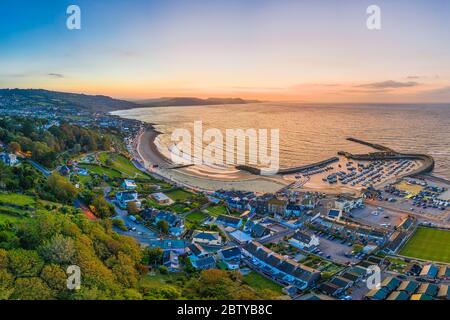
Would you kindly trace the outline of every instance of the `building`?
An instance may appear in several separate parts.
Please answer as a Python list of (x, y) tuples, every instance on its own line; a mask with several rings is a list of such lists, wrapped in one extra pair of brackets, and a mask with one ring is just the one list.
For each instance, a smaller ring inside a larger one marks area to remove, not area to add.
[(214, 257), (212, 256), (206, 256), (208, 257), (204, 257), (195, 259), (191, 259), (191, 263), (194, 268), (198, 270), (205, 270), (215, 268), (216, 264), (216, 261)]
[(197, 243), (202, 245), (219, 246), (222, 244), (222, 238), (219, 233), (220, 232), (202, 231), (197, 230), (193, 232), (192, 241), (193, 243)]
[(441, 266), (440, 266), (438, 274), (438, 278), (444, 280), (449, 280), (450, 278), (450, 267), (445, 265)]
[(409, 300), (410, 296), (407, 292), (403, 291), (394, 291), (388, 296), (386, 300), (402, 301)]
[(201, 258), (205, 257), (209, 255), (200, 245), (196, 243), (192, 243), (188, 248), (188, 255), (192, 257)]
[(160, 211), (155, 215), (154, 225), (161, 221), (166, 221), (169, 227), (169, 233), (175, 236), (180, 236), (184, 231), (184, 222), (182, 218), (181, 218), (176, 214), (170, 212)]
[(313, 285), (320, 277), (320, 271), (303, 265), (272, 251), (256, 241), (252, 241), (245, 245), (242, 249), (243, 256), (247, 262), (249, 264), (255, 269), (276, 281), (285, 285), (292, 285), (296, 287), (300, 290), (303, 290)]
[(117, 204), (122, 209), (126, 209), (129, 202), (135, 202), (138, 207), (140, 207), (141, 203), (138, 198), (138, 193), (134, 191), (125, 191), (121, 192), (117, 192), (115, 196)]
[(437, 277), (439, 270), (437, 266), (432, 264), (429, 264), (424, 266), (420, 274), (421, 277), (425, 277), (429, 279), (434, 279)]
[(284, 215), (287, 205), (287, 201), (285, 200), (279, 199), (273, 198), (275, 199), (270, 199), (267, 203), (268, 207), (268, 211), (270, 214), (277, 215)]
[(2, 162), (6, 165), (9, 166), (13, 166), (17, 164), (19, 162), (16, 155), (15, 154), (1, 153), (0, 154), (0, 162)]
[(180, 272), (179, 256), (176, 252), (171, 250), (168, 250), (163, 252), (163, 265), (167, 268), (169, 272)]
[(231, 227), (237, 229), (239, 229), (242, 225), (242, 218), (238, 217), (231, 216), (227, 215), (221, 215), (216, 218), (216, 223), (227, 227)]
[(174, 251), (179, 254), (183, 254), (187, 252), (188, 248), (191, 244), (190, 242), (184, 240), (162, 239), (158, 240), (157, 239), (153, 240), (150, 240), (146, 243), (148, 243), (148, 247), (152, 248), (156, 248), (156, 247), (160, 248), (164, 251)]
[(417, 282), (413, 281), (403, 281), (397, 289), (399, 291), (404, 291), (410, 295), (411, 295), (416, 291), (419, 286), (419, 285)]
[(319, 239), (313, 235), (314, 236), (311, 236), (303, 232), (299, 231), (294, 234), (294, 235), (289, 241), (289, 243), (293, 245), (295, 247), (302, 249), (308, 249), (312, 247), (320, 245), (319, 244)]
[(338, 209), (330, 209), (327, 215), (328, 218), (334, 220), (340, 220), (340, 219), (342, 216), (342, 211)]
[(123, 188), (127, 190), (134, 190), (138, 187), (137, 186), (134, 180), (128, 179), (124, 179), (124, 180), (121, 185), (122, 187)]
[(156, 200), (158, 204), (170, 204), (172, 202), (170, 198), (166, 195), (163, 193), (160, 192), (152, 194), (153, 199), (155, 199), (155, 202)]
[(450, 294), (449, 285), (447, 285), (443, 284), (439, 286), (439, 290), (437, 294), (437, 298), (439, 299), (446, 300), (450, 300)]
[(383, 287), (378, 289), (373, 289), (369, 291), (366, 295), (366, 299), (371, 300), (384, 300), (388, 297), (391, 292), (387, 289)]
[(240, 248), (235, 246), (236, 247), (231, 247), (223, 249), (219, 251), (219, 256), (226, 267), (227, 269), (232, 270), (238, 269), (240, 265), (241, 257), (241, 252)]
[(352, 210), (363, 206), (363, 198), (354, 197), (342, 195), (336, 200), (335, 199), (334, 207), (343, 212), (348, 213)]
[(436, 296), (439, 290), (439, 287), (435, 284), (428, 283), (424, 283), (420, 285), (416, 292), (416, 293), (421, 294), (425, 294), (432, 297)]

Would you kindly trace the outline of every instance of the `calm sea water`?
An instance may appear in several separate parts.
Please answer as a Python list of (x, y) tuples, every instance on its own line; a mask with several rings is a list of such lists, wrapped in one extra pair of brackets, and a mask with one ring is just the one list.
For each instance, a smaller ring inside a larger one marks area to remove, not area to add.
[(353, 137), (387, 146), (401, 152), (428, 153), (436, 159), (435, 175), (450, 179), (450, 105), (311, 105), (288, 103), (264, 103), (261, 104), (150, 108), (121, 111), (116, 114), (129, 118), (133, 118), (155, 124), (157, 129), (165, 133), (159, 137), (158, 145), (166, 155), (170, 144), (170, 134), (174, 128), (192, 128), (194, 121), (202, 120), (204, 129), (217, 128), (222, 130), (234, 128), (249, 129), (247, 128), (264, 129), (276, 128), (280, 130), (280, 159), (281, 167), (287, 167), (307, 164), (335, 156), (337, 151), (342, 150), (357, 153), (368, 152), (369, 148), (347, 141), (346, 137)]

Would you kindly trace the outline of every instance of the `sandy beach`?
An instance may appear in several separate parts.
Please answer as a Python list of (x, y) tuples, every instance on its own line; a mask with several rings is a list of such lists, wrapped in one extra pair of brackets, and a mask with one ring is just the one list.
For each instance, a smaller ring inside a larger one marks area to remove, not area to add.
[(162, 154), (155, 143), (155, 140), (160, 133), (150, 126), (136, 137), (136, 152), (144, 166), (148, 170), (170, 180), (193, 189), (205, 191), (213, 191), (221, 189), (235, 189), (252, 191), (258, 193), (263, 193), (276, 192), (290, 183), (278, 176), (268, 177), (257, 176), (232, 168), (228, 170), (218, 170), (205, 166), (195, 165), (187, 168), (171, 169), (175, 165)]

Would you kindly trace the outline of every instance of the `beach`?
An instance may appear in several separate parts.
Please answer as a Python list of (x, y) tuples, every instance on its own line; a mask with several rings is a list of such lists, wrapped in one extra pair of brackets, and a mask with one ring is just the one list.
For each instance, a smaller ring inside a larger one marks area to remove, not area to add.
[(136, 149), (135, 154), (143, 165), (149, 171), (174, 182), (193, 189), (203, 191), (213, 191), (221, 189), (231, 190), (231, 189), (252, 191), (258, 193), (269, 193), (278, 191), (290, 183), (278, 176), (268, 177), (257, 176), (231, 168), (228, 170), (215, 170), (209, 167), (199, 165), (195, 165), (190, 167), (173, 169), (175, 165), (166, 157), (159, 150), (155, 142), (160, 133), (150, 125), (146, 129), (137, 136), (134, 145)]

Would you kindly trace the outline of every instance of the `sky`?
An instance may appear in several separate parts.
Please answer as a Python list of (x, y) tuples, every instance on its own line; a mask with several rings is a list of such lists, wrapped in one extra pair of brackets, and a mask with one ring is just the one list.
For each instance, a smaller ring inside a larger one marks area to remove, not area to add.
[[(1, 0), (0, 5), (0, 88), (35, 88), (92, 94), (101, 94), (132, 100), (173, 96), (222, 97), (236, 97), (267, 100), (313, 102), (388, 102), (399, 103), (450, 102), (450, 1), (446, 0), (344, 0), (94, 0)], [(67, 30), (67, 7), (72, 4), (78, 5), (81, 10), (81, 30)], [(381, 30), (369, 30), (366, 25), (368, 5), (378, 5), (381, 10)]]

